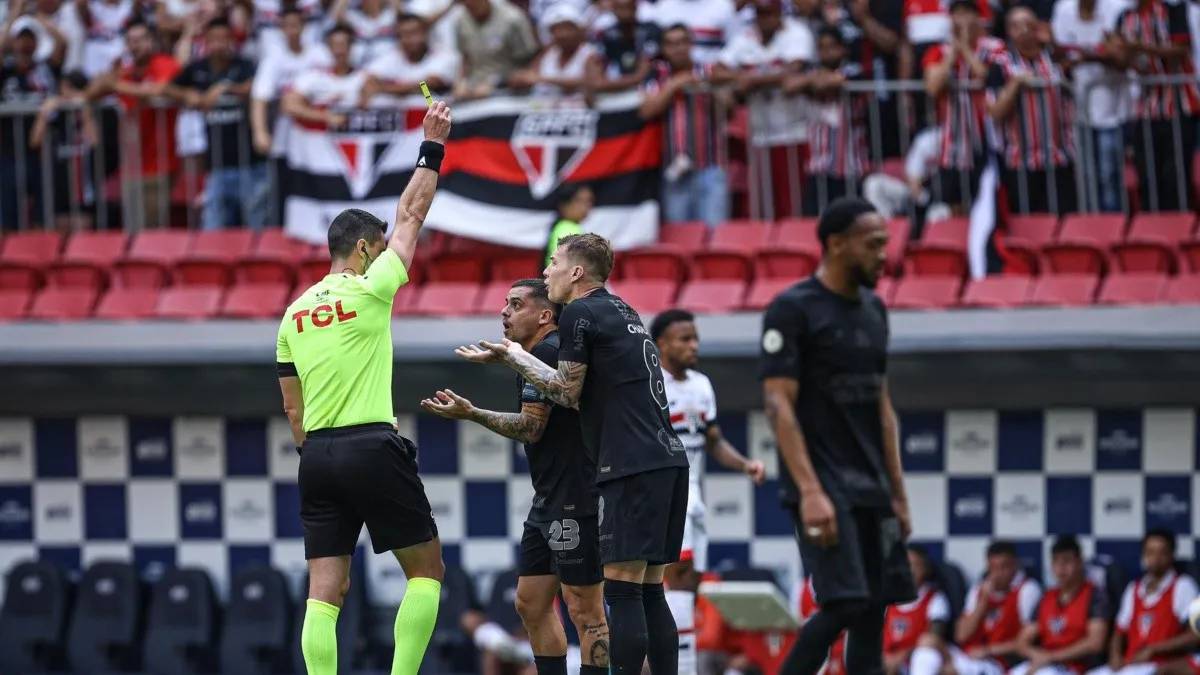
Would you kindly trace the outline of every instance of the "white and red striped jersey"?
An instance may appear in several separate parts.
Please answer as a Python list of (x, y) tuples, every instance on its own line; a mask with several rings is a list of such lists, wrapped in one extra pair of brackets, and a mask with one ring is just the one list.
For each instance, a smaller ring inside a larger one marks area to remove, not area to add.
[[(940, 166), (944, 168), (963, 169), (972, 168), (976, 159), (986, 153), (989, 123), (986, 108), (986, 96), (982, 89), (957, 88), (959, 84), (971, 82), (970, 64), (960, 55), (952, 66), (950, 89), (938, 97), (936, 104), (938, 120), (942, 130)], [(988, 66), (1004, 56), (1005, 44), (998, 39), (986, 36), (978, 39), (975, 45), (975, 57)], [(947, 45), (938, 44), (926, 51), (922, 64), (922, 68), (929, 68), (943, 60)]]
[[(1186, 58), (1170, 63), (1165, 59), (1140, 52), (1134, 59), (1133, 69), (1147, 77), (1179, 75), (1193, 76), (1187, 85), (1145, 85), (1134, 102), (1133, 113), (1135, 117), (1154, 120), (1171, 119), (1181, 114), (1189, 117), (1200, 113), (1200, 93), (1194, 80), (1195, 67), (1192, 59)], [(1161, 0), (1151, 0), (1146, 6), (1127, 9), (1117, 19), (1116, 32), (1129, 42), (1156, 45), (1176, 44), (1191, 47), (1191, 38), (1185, 3), (1168, 4)]]
[(92, 0), (87, 4), (90, 17), (89, 22), (84, 26), (85, 38), (82, 55), (83, 72), (90, 78), (111, 70), (115, 62), (126, 51), (123, 35), (125, 25), (132, 18), (134, 7), (132, 0), (120, 0), (114, 3), (103, 0)]
[(649, 20), (658, 24), (660, 28), (664, 29), (677, 24), (685, 24), (691, 33), (693, 44), (692, 57), (697, 63), (704, 64), (714, 63), (727, 41), (732, 37), (731, 32), (739, 26), (735, 3), (731, 0), (659, 0), (658, 2), (647, 6), (651, 8)]
[(664, 379), (672, 427), (683, 444), (689, 461), (689, 477), (692, 488), (697, 489), (702, 482), (706, 449), (706, 434), (710, 425), (715, 423), (717, 412), (715, 393), (710, 380), (704, 374), (688, 369), (682, 381), (664, 370)]
[(1024, 58), (1014, 49), (1006, 51), (994, 61), (988, 83), (988, 100), (994, 102), (1005, 84), (1012, 78), (1023, 74), (1027, 74), (1052, 85), (1023, 87), (1018, 96), (1017, 105), (1008, 118), (998, 124), (1002, 145), (1004, 165), (1012, 170), (1021, 167), (1031, 170), (1044, 170), (1050, 166), (1063, 167), (1073, 161), (1074, 149), (1073, 131), (1074, 105), (1071, 97), (1063, 95), (1062, 87), (1066, 85), (1066, 79), (1048, 50), (1043, 50), (1033, 59)]

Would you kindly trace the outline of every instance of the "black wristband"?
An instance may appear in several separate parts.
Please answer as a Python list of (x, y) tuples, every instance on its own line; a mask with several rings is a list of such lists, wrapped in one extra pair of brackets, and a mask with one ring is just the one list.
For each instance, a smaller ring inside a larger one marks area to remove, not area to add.
[(440, 174), (440, 168), (445, 152), (444, 144), (426, 140), (421, 143), (418, 159), (415, 166), (418, 168), (428, 168)]

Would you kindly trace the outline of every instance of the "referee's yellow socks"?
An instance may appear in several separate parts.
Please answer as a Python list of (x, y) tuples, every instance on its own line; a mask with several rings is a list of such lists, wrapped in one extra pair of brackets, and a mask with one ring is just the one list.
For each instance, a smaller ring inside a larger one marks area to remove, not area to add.
[(415, 577), (409, 579), (403, 600), (399, 608), (394, 626), (395, 647), (391, 675), (416, 675), (420, 666), (436, 622), (440, 602), (441, 588), (440, 582), (431, 578)]
[(337, 650), (336, 623), (341, 609), (337, 606), (318, 600), (309, 598), (307, 602), (301, 637), (301, 647), (308, 675), (337, 675)]

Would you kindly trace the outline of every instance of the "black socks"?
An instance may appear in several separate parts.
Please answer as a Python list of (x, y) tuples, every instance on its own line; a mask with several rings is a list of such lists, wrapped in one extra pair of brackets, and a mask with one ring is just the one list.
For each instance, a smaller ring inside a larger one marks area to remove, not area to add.
[(609, 610), (610, 655), (611, 671), (613, 675), (640, 675), (643, 663), (646, 657), (648, 636), (646, 611), (643, 606), (642, 585), (638, 583), (610, 580), (605, 580), (604, 594)]
[(666, 599), (662, 582), (655, 584), (642, 584), (642, 599), (648, 632), (647, 658), (648, 658), (651, 675), (674, 675), (678, 673), (679, 639), (676, 623)]
[(567, 665), (566, 656), (536, 656), (535, 654), (534, 659), (537, 675), (567, 675)]

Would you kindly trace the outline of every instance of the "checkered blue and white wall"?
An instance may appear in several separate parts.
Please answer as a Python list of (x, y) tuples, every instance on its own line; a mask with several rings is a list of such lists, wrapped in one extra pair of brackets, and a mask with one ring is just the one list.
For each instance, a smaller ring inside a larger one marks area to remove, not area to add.
[[(270, 562), (297, 578), (304, 572), (296, 473), (298, 461), (285, 419), (158, 418), (97, 416), (72, 419), (0, 418), (0, 572), (22, 557), (41, 556), (75, 569), (101, 557), (131, 559), (149, 576), (169, 564), (207, 567), (222, 591), (233, 569), (252, 561)], [(1110, 553), (1131, 567), (1138, 565), (1137, 541), (1146, 528), (1164, 526), (1180, 533), (1180, 555), (1191, 558), (1200, 529), (1200, 448), (1195, 409), (1152, 408), (1141, 410), (1054, 409), (1030, 411), (959, 410), (902, 414), (902, 447), (917, 539), (974, 574), (982, 567), (982, 550), (993, 535), (1014, 539), (1035, 568), (1044, 565), (1049, 535), (1067, 532), (1080, 534), (1089, 552)], [(419, 442), (421, 471), (450, 560), (478, 572), (510, 567), (531, 495), (526, 463), (517, 446), (471, 424), (412, 416), (399, 419), (402, 431)], [(798, 563), (789, 518), (778, 505), (773, 444), (763, 415), (754, 413), (722, 415), (721, 425), (733, 444), (768, 462), (772, 479), (759, 488), (711, 463), (705, 486), (713, 565), (723, 561), (796, 570)], [(397, 598), (397, 571), (389, 556), (366, 555), (368, 586), (380, 601)]]

